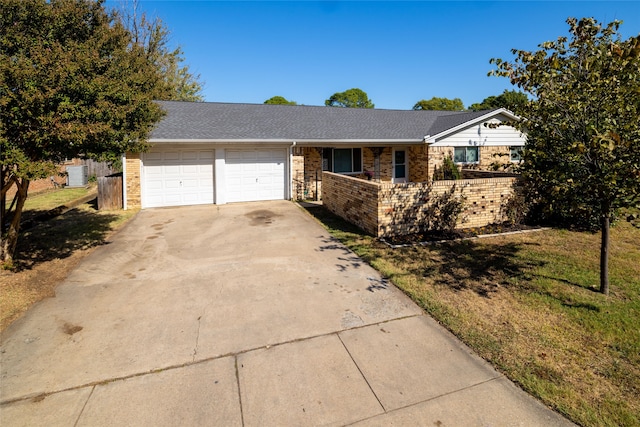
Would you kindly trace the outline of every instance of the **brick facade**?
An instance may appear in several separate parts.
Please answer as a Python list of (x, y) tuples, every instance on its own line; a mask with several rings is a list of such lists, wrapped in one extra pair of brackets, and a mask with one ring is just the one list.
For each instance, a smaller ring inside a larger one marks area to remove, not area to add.
[(426, 144), (419, 146), (411, 146), (408, 151), (409, 163), (409, 181), (414, 182), (425, 182), (429, 180), (429, 148)]
[(440, 181), (432, 183), (417, 183), (413, 182), (401, 184), (379, 183), (333, 173), (324, 172), (323, 176), (324, 188), (323, 204), (331, 211), (361, 228), (366, 232), (378, 237), (408, 234), (424, 231), (421, 227), (430, 200), (449, 191), (454, 184), (457, 197), (464, 197), (464, 210), (459, 219), (458, 228), (478, 227), (494, 223), (506, 221), (501, 208), (513, 193), (517, 178), (513, 177), (502, 178), (470, 179), (454, 181)]
[(303, 152), (304, 172), (304, 193), (302, 199), (313, 200), (320, 200), (322, 192), (322, 151), (314, 147), (305, 147)]
[(126, 183), (126, 204), (127, 208), (141, 208), (141, 158), (140, 153), (126, 153), (126, 161), (123, 167), (125, 169)]

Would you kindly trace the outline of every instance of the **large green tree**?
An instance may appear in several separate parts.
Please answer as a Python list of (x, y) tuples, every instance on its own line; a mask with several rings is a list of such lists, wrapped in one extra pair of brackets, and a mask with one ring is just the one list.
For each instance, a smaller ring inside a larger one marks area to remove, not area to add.
[(285, 98), (281, 96), (274, 96), (264, 101), (264, 104), (273, 105), (296, 105), (298, 104), (294, 101), (289, 101)]
[(162, 84), (158, 85), (154, 98), (158, 100), (203, 101), (202, 89), (203, 84), (200, 80), (200, 76), (191, 72), (188, 65), (184, 64), (184, 54), (181, 47), (169, 48), (170, 30), (159, 17), (150, 18), (144, 13), (140, 13), (139, 0), (128, 0), (122, 2), (120, 10), (116, 10), (118, 17), (132, 36), (132, 41), (143, 48), (148, 61), (152, 63), (160, 70), (163, 77)]
[(358, 88), (353, 88), (345, 91), (333, 94), (329, 99), (325, 100), (325, 105), (335, 107), (358, 108), (374, 108), (375, 106), (364, 91)]
[(429, 100), (420, 100), (413, 106), (413, 110), (428, 110), (451, 111), (463, 111), (465, 110), (463, 102), (460, 98), (449, 99), (447, 98), (433, 97)]
[(569, 18), (570, 36), (539, 44), (540, 50), (533, 52), (514, 49), (515, 61), (490, 60), (497, 67), (492, 74), (509, 78), (512, 83), (533, 96), (534, 101), (527, 103), (522, 113), (524, 121), (514, 124), (527, 132), (527, 142), (522, 166), (523, 178), (536, 190), (535, 197), (548, 215), (574, 222), (581, 220), (594, 223), (601, 232), (600, 291), (607, 294), (609, 290), (608, 263), (610, 223), (619, 209), (638, 205), (640, 199), (640, 35), (623, 40), (618, 32), (620, 21), (603, 25), (591, 18), (576, 19)]
[(480, 103), (475, 103), (468, 107), (470, 110), (475, 111), (490, 110), (500, 108), (506, 108), (513, 112), (518, 113), (528, 103), (528, 98), (526, 94), (522, 92), (513, 90), (505, 90), (503, 93), (497, 96), (490, 96), (486, 98)]
[[(67, 158), (81, 157), (99, 159), (130, 151), (141, 151), (147, 147), (146, 139), (154, 124), (164, 114), (153, 100), (163, 83), (162, 71), (149, 59), (143, 47), (133, 41), (131, 34), (113, 14), (106, 11), (102, 1), (80, 0), (0, 0), (0, 162), (1, 170), (0, 225), (1, 229), (0, 262), (12, 263), (19, 231), (20, 220), (30, 181), (54, 174), (59, 163)], [(7, 194), (13, 186), (16, 190), (14, 199), (7, 204)]]

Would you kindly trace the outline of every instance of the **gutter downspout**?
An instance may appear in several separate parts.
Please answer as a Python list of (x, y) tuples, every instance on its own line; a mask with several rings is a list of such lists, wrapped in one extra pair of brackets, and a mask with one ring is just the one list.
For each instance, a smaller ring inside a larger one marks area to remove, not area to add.
[(123, 175), (123, 181), (122, 179), (123, 185), (122, 191), (123, 203), (123, 210), (127, 210), (127, 189), (126, 158), (126, 153), (127, 152), (123, 153), (121, 158)]

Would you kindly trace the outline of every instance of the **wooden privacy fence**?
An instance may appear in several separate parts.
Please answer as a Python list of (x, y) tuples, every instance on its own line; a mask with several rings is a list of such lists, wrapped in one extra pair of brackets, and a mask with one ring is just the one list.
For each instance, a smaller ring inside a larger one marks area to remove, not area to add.
[(106, 176), (97, 178), (98, 186), (98, 210), (114, 210), (123, 208), (123, 173)]
[(84, 165), (88, 167), (88, 176), (102, 177), (118, 173), (108, 163), (104, 162), (99, 162), (89, 159), (76, 160), (73, 164)]

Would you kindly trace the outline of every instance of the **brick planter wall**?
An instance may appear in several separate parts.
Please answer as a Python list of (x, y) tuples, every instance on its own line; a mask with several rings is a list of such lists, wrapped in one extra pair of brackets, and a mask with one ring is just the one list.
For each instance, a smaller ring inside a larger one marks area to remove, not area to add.
[(519, 175), (513, 172), (493, 171), (474, 170), (468, 169), (462, 169), (462, 177), (465, 179), (478, 179), (497, 178), (514, 177), (518, 177)]
[(369, 234), (379, 237), (416, 233), (422, 231), (426, 209), (433, 198), (448, 192), (455, 184), (455, 195), (465, 198), (463, 211), (458, 222), (458, 228), (478, 227), (505, 221), (501, 208), (512, 195), (517, 181), (516, 177), (480, 179), (469, 179), (454, 181), (438, 181), (431, 184), (425, 182), (397, 184), (374, 182), (327, 172), (323, 172), (323, 204), (332, 212), (359, 227)]
[(361, 228), (366, 232), (373, 235), (378, 235), (378, 194), (380, 185), (372, 181), (367, 181), (357, 178), (328, 172), (324, 172), (322, 177), (323, 187), (323, 205), (327, 207), (330, 211)]

